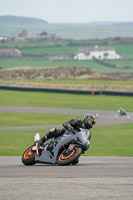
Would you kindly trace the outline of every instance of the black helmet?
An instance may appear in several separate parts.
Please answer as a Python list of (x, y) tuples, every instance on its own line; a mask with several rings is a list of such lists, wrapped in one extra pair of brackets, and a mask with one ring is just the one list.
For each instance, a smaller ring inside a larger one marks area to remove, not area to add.
[(94, 115), (90, 114), (86, 114), (86, 115), (83, 120), (86, 128), (89, 129), (93, 127), (93, 124), (97, 123), (96, 122), (96, 117)]

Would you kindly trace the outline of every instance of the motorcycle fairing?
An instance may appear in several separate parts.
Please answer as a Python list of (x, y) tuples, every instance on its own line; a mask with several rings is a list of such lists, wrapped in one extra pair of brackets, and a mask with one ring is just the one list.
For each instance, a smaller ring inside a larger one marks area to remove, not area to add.
[(76, 142), (76, 140), (74, 136), (73, 135), (63, 134), (63, 136), (58, 136), (60, 137), (56, 138), (57, 144), (55, 145), (54, 143), (53, 150), (53, 155), (47, 150), (42, 151), (41, 155), (39, 157), (36, 153), (35, 156), (35, 161), (39, 163), (39, 162), (44, 163), (51, 163), (55, 164), (58, 156), (58, 154), (60, 150), (63, 146), (63, 145), (72, 143)]
[[(51, 152), (47, 150), (43, 150), (40, 156), (39, 157), (36, 153), (35, 156), (35, 161), (39, 163), (39, 162), (42, 163), (46, 163), (50, 164), (48, 163), (56, 164), (57, 162), (56, 163), (58, 156), (58, 155), (63, 146), (67, 144), (73, 144), (71, 148), (78, 145), (79, 146), (82, 148), (83, 152), (89, 148), (90, 144), (90, 143), (88, 140), (86, 143), (86, 136), (84, 136), (79, 132), (78, 132), (75, 134), (73, 134), (68, 131), (66, 131), (63, 135), (58, 137), (55, 139), (55, 143), (53, 145), (53, 153), (51, 153)], [(81, 132), (85, 132), (84, 128), (83, 131), (81, 128)]]

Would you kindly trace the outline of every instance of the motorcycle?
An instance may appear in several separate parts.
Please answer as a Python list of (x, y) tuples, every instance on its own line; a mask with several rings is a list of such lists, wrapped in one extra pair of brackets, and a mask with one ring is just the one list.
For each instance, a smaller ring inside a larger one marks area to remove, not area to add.
[(37, 132), (34, 137), (34, 144), (31, 146), (23, 153), (22, 158), (22, 163), (25, 165), (33, 165), (37, 163), (50, 164), (67, 165), (74, 164), (78, 164), (80, 155), (85, 153), (89, 148), (90, 147), (90, 143), (89, 139), (91, 135), (91, 133), (89, 130), (80, 128), (80, 131), (76, 131), (75, 134), (68, 130), (62, 135), (56, 138), (49, 139), (45, 144), (39, 145), (38, 141), (40, 140), (40, 136)]
[(118, 111), (118, 112), (121, 116), (126, 115), (126, 113), (124, 109), (122, 108), (121, 107)]

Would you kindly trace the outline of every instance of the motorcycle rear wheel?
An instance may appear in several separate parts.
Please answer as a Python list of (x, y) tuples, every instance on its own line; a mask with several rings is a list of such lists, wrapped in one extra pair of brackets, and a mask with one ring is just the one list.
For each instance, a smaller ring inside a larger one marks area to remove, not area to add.
[(35, 157), (36, 151), (32, 152), (31, 149), (34, 148), (32, 147), (36, 145), (33, 145), (31, 146), (23, 153), (22, 158), (22, 163), (25, 165), (33, 165), (37, 162), (35, 162)]
[(68, 150), (63, 150), (58, 157), (57, 161), (59, 165), (67, 165), (71, 164), (76, 163), (76, 162), (80, 156), (82, 152), (81, 148), (77, 147), (74, 147), (71, 153), (70, 151), (67, 155), (66, 151)]

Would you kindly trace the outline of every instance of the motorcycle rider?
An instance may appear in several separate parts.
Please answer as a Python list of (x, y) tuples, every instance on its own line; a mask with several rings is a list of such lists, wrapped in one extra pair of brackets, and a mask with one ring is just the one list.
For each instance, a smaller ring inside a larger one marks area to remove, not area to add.
[(118, 111), (119, 114), (122, 115), (126, 115), (126, 114), (125, 110), (121, 107), (120, 108)]
[[(40, 144), (42, 144), (49, 139), (55, 137), (55, 138), (62, 135), (66, 130), (70, 130), (74, 135), (75, 133), (75, 131), (80, 131), (80, 128), (87, 129), (91, 129), (96, 122), (96, 117), (94, 115), (90, 114), (86, 114), (84, 118), (82, 119), (84, 120), (80, 120), (75, 118), (63, 123), (62, 125), (64, 128), (60, 130), (60, 129), (53, 128), (49, 130), (49, 132), (44, 135), (38, 142)], [(90, 141), (91, 137), (91, 135), (89, 139)]]

